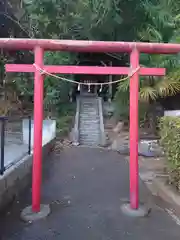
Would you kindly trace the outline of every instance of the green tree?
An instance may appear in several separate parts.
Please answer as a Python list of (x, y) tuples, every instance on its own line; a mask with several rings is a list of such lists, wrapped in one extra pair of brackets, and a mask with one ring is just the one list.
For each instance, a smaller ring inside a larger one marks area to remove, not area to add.
[[(179, 42), (179, 23), (180, 17), (179, 13), (180, 5), (180, 1), (164, 0), (148, 1), (150, 0), (144, 0), (139, 3), (144, 10), (146, 17), (146, 21), (141, 25), (137, 31), (137, 37), (140, 41), (153, 42)], [(141, 54), (140, 62), (142, 66), (151, 67), (165, 67), (167, 71), (167, 75), (163, 78), (155, 77), (140, 77), (140, 85), (139, 94), (140, 102), (144, 103), (152, 109), (155, 104), (159, 99), (175, 95), (180, 92), (180, 85), (179, 70), (177, 66), (179, 65), (180, 56), (179, 54), (173, 55), (151, 55)], [(119, 83), (118, 90), (116, 96), (116, 101), (120, 104), (124, 106), (124, 110), (129, 103), (129, 80)], [(126, 95), (126, 102), (120, 97)]]
[[(166, 0), (112, 0), (59, 0), (24, 0), (24, 9), (30, 21), (31, 31), (33, 36), (41, 38), (78, 39), (101, 40), (109, 40), (116, 41), (120, 40), (127, 41), (133, 41), (137, 40), (151, 42), (179, 42), (179, 25), (180, 17), (179, 13), (180, 5), (180, 1)], [(168, 56), (154, 55), (149, 56), (141, 54), (141, 64), (145, 66), (167, 67), (168, 75), (163, 79), (151, 77), (147, 78), (140, 78), (140, 98), (142, 102), (152, 103), (156, 101), (160, 98), (175, 94), (180, 91), (177, 67), (179, 62), (179, 55)], [(58, 104), (57, 98), (62, 102), (66, 97), (70, 86), (62, 82), (59, 86), (59, 80), (48, 77), (45, 83), (45, 105), (53, 102)], [(129, 81), (127, 80), (119, 84), (116, 96), (117, 101), (121, 109), (127, 110), (129, 98)], [(55, 54), (48, 53), (46, 56), (52, 64), (62, 64), (73, 63), (76, 57), (69, 54)], [(116, 58), (122, 58), (123, 55), (112, 54)]]
[[(37, 0), (24, 0), (24, 8), (27, 15), (30, 20), (30, 25), (33, 32), (31, 35), (41, 38), (76, 39), (101, 40), (109, 40), (113, 41), (120, 40), (130, 40), (136, 36), (137, 25), (140, 25), (144, 15), (138, 0), (134, 1), (128, 0), (116, 0), (112, 1), (108, 0), (44, 0), (35, 1)], [(68, 97), (67, 93), (69, 89), (69, 85), (63, 82), (59, 85), (59, 80), (48, 77), (45, 83), (45, 106), (50, 106), (53, 102), (55, 107), (60, 101), (64, 100)], [(64, 58), (64, 54), (54, 54), (48, 53), (46, 56), (52, 64), (66, 64), (75, 61), (75, 58), (68, 54)], [(136, 13), (139, 16), (141, 12), (141, 19), (135, 17)]]
[[(51, 114), (52, 114), (54, 110), (58, 110), (61, 106), (69, 101), (69, 93), (71, 85), (70, 83), (55, 77), (47, 76), (45, 77), (44, 86), (45, 91), (44, 98), (44, 102), (45, 110)], [(75, 57), (75, 55), (73, 55), (73, 56), (68, 53), (64, 52), (54, 52), (56, 53), (50, 52), (46, 52), (45, 55), (45, 64), (54, 65), (60, 65), (64, 64), (67, 65), (73, 62)], [(70, 77), (65, 75), (62, 76), (62, 74), (61, 77)], [(59, 76), (60, 76), (60, 75), (56, 75)]]

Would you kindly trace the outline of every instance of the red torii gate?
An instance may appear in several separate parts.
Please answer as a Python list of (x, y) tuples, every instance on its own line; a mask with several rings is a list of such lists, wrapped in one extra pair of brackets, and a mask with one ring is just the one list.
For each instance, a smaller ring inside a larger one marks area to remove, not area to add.
[[(131, 72), (135, 72), (130, 78), (130, 205), (132, 209), (136, 210), (139, 208), (138, 173), (138, 107), (139, 75), (148, 75), (161, 76), (165, 75), (165, 68), (140, 68), (139, 61), (139, 57), (140, 53), (146, 53), (169, 54), (180, 52), (180, 44), (149, 43), (110, 42), (96, 41), (59, 40), (31, 39), (11, 39), (0, 39), (0, 48), (12, 50), (33, 50), (35, 55), (34, 65), (18, 64), (6, 64), (6, 72), (34, 72), (35, 76), (34, 87), (34, 148), (33, 169), (32, 192), (32, 212), (40, 212), (40, 201), (42, 166), (42, 133), (43, 111), (43, 87), (44, 75), (38, 68), (42, 69), (50, 73), (73, 74), (95, 74), (126, 75), (130, 74)], [(111, 67), (69, 66), (52, 66), (48, 65), (44, 66), (43, 60), (44, 56), (44, 51), (60, 51), (83, 52), (125, 52), (130, 53), (130, 67)]]

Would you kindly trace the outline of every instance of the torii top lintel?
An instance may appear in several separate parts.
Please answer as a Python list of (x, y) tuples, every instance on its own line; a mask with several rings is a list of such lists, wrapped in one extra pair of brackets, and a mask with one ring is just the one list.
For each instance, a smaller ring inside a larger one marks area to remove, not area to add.
[(170, 43), (154, 43), (132, 42), (119, 42), (97, 41), (75, 40), (65, 40), (33, 39), (28, 39), (8, 38), (0, 38), (0, 48), (4, 49), (15, 50), (33, 50), (36, 46), (40, 46), (45, 50), (59, 51), (82, 52), (117, 52), (115, 53), (122, 52), (130, 52), (136, 48), (139, 52), (144, 53), (170, 54), (176, 53), (180, 52), (180, 44)]

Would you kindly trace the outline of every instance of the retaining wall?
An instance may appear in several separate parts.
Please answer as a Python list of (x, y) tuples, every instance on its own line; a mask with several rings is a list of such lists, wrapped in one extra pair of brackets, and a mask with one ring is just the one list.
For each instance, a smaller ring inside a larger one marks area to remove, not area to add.
[[(17, 163), (16, 164), (5, 171), (3, 176), (0, 176), (0, 210), (1, 210), (7, 206), (17, 195), (31, 183), (32, 167), (32, 165), (33, 153), (30, 155), (28, 155), (23, 158)], [(43, 161), (48, 158), (50, 153), (52, 150), (54, 143), (54, 139), (43, 145)]]

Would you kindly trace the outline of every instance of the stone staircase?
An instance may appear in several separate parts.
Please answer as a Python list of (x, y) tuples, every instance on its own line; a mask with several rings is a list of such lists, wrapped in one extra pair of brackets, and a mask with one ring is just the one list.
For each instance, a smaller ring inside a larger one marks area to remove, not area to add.
[(79, 124), (79, 141), (80, 145), (95, 146), (99, 145), (100, 141), (101, 132), (100, 127), (99, 106), (98, 100), (99, 101), (98, 97), (94, 96), (84, 96), (80, 98), (80, 105)]

